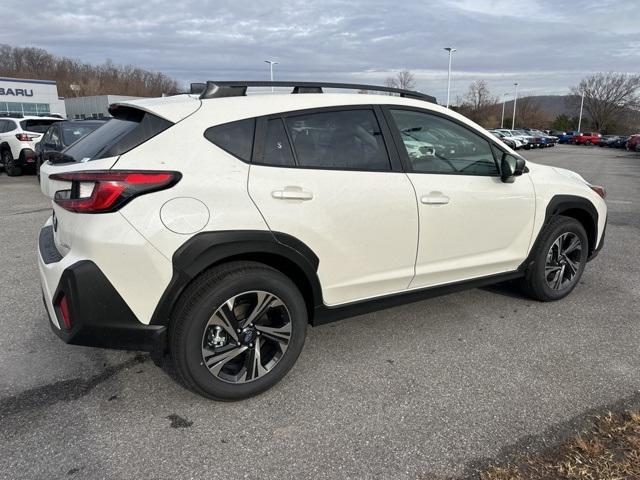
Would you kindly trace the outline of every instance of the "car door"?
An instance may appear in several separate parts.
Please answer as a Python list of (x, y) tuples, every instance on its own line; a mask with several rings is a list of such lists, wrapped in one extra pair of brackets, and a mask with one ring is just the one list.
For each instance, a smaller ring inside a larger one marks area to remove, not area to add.
[[(532, 235), (535, 206), (533, 184), (526, 174), (511, 183), (502, 183), (495, 157), (498, 152), (488, 137), (459, 121), (455, 121), (442, 114), (416, 109), (389, 107), (385, 111), (410, 179), (415, 188), (418, 201), (420, 229), (415, 279), (411, 282), (411, 288), (425, 287), (462, 281), (515, 270), (526, 258)], [(448, 132), (448, 138), (458, 140), (444, 144), (434, 143), (429, 133), (433, 131)]]
[(418, 223), (415, 195), (412, 185), (402, 170), (395, 149), (391, 148), (388, 129), (380, 120), (381, 112), (371, 107), (349, 107), (297, 112), (258, 119), (256, 142), (249, 178), (249, 193), (272, 231), (290, 235), (306, 244), (319, 258), (318, 274), (325, 304), (334, 305), (406, 290), (413, 277), (418, 235)]

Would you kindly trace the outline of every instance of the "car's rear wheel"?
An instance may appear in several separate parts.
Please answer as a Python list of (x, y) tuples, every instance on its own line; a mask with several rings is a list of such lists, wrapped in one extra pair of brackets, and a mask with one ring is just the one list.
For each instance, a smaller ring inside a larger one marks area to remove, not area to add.
[(586, 232), (582, 224), (573, 218), (558, 216), (551, 221), (541, 234), (541, 241), (537, 244), (533, 253), (533, 263), (528, 269), (522, 283), (523, 290), (527, 295), (542, 301), (549, 301), (558, 300), (565, 297), (573, 290), (580, 280), (586, 264), (588, 253), (588, 241)]
[(170, 348), (177, 375), (185, 386), (203, 396), (219, 400), (238, 400), (258, 394), (271, 387), (284, 377), (297, 360), (304, 343), (308, 318), (304, 299), (294, 283), (282, 273), (263, 264), (252, 262), (233, 262), (208, 270), (184, 291), (173, 316), (170, 332)]
[(20, 167), (15, 166), (13, 157), (12, 153), (8, 150), (2, 150), (2, 162), (4, 166), (6, 172), (8, 176), (17, 176), (21, 175), (22, 171)]

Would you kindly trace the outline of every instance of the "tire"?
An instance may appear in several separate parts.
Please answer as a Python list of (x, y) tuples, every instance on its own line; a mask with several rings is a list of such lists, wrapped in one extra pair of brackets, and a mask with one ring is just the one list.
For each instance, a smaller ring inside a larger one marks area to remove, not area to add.
[[(239, 400), (259, 394), (275, 385), (294, 365), (304, 345), (308, 316), (305, 301), (297, 287), (287, 276), (272, 268), (256, 262), (232, 262), (207, 270), (191, 284), (182, 295), (172, 316), (169, 334), (169, 347), (178, 380), (189, 389), (207, 398), (225, 401)], [(251, 312), (257, 310), (263, 294), (263, 298), (275, 297), (266, 313), (259, 315), (247, 326), (241, 323), (251, 321)], [(276, 341), (267, 330), (282, 332), (286, 329), (288, 317), (290, 336), (285, 348), (283, 339)], [(231, 359), (217, 361), (227, 351)], [(247, 327), (240, 333), (231, 326)], [(232, 321), (219, 321), (226, 316)], [(233, 302), (233, 309), (229, 310), (229, 301)], [(262, 372), (255, 362), (257, 356)], [(236, 340), (230, 335), (235, 330)], [(250, 343), (252, 337), (255, 343)]]
[(13, 156), (10, 150), (2, 150), (2, 161), (6, 172), (8, 176), (20, 176), (22, 172), (21, 168), (14, 165), (14, 161)]
[[(586, 264), (588, 253), (588, 240), (586, 232), (581, 223), (571, 217), (557, 216), (546, 226), (541, 234), (541, 241), (537, 242), (532, 256), (533, 264), (529, 266), (525, 275), (521, 282), (521, 288), (526, 295), (541, 301), (554, 301), (563, 298), (569, 294), (579, 282)], [(560, 243), (568, 252), (564, 258), (553, 254), (558, 251), (556, 241), (563, 237)], [(575, 247), (572, 251), (568, 251), (574, 239), (579, 240), (579, 251)], [(558, 273), (561, 277), (558, 282)], [(573, 273), (571, 279), (567, 278)]]

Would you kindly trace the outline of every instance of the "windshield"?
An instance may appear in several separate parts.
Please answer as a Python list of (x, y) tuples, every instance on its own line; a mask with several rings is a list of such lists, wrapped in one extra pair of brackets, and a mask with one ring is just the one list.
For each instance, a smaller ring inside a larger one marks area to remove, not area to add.
[(20, 125), (24, 131), (39, 133), (44, 133), (48, 129), (51, 124), (61, 121), (62, 120), (42, 119), (31, 119), (20, 121)]
[(82, 162), (120, 155), (138, 146), (170, 127), (173, 123), (149, 113), (129, 107), (120, 107), (114, 112), (116, 116), (63, 151), (66, 161)]

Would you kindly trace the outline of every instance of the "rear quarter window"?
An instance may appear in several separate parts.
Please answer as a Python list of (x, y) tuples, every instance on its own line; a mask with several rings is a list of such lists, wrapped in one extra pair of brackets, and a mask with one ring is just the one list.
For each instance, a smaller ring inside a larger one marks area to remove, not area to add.
[(204, 133), (205, 138), (220, 148), (240, 159), (246, 162), (250, 162), (252, 156), (255, 128), (255, 119), (252, 118), (210, 127)]

